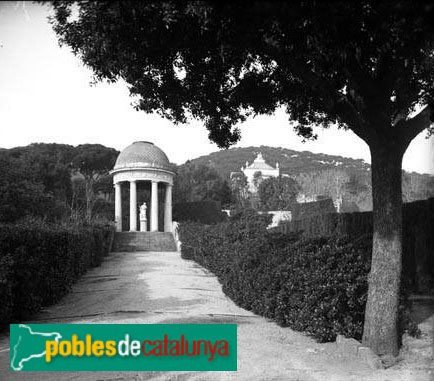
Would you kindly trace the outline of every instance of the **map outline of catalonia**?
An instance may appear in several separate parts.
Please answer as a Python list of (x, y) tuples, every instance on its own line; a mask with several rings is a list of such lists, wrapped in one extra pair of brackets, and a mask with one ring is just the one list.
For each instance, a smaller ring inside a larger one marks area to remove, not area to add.
[[(16, 367), (15, 361), (17, 354), (17, 350), (21, 342), (22, 335), (20, 334), (14, 347), (13, 352), (13, 356), (11, 360), (11, 368), (15, 371), (21, 371), (23, 368), (23, 363), (24, 363), (34, 358), (40, 358), (46, 355), (46, 349), (41, 353), (33, 354), (29, 357), (22, 358), (18, 363)], [(24, 324), (19, 324), (19, 329), (27, 329), (31, 335), (37, 335), (45, 337), (49, 337), (54, 336), (54, 341), (58, 342), (62, 337), (61, 333), (55, 332), (49, 332), (51, 333), (43, 332), (36, 332), (32, 330), (32, 328)]]

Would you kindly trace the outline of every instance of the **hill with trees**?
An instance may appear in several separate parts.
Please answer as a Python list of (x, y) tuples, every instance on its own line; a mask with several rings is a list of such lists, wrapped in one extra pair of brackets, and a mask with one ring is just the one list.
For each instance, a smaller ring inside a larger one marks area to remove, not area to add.
[[(327, 196), (336, 199), (342, 198), (343, 206), (343, 211), (351, 211), (358, 210), (363, 211), (372, 210), (372, 190), (370, 165), (363, 160), (306, 151), (297, 151), (280, 147), (261, 146), (259, 147), (233, 148), (212, 153), (191, 160), (180, 166), (180, 170), (186, 166), (198, 166), (205, 165), (215, 170), (224, 181), (230, 181), (230, 173), (238, 171), (247, 161), (251, 163), (260, 151), (267, 163), (274, 166), (278, 163), (281, 169), (281, 173), (290, 176), (299, 184), (301, 193), (309, 200), (318, 196)], [(430, 175), (403, 171), (402, 177), (403, 189), (403, 201), (409, 202), (434, 196), (434, 176)]]

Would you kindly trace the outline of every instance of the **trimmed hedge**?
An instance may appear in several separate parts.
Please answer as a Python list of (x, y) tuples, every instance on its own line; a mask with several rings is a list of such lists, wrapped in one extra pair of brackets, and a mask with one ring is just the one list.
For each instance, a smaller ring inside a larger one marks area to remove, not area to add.
[(325, 214), (337, 212), (333, 202), (332, 198), (326, 198), (314, 202), (298, 203), (291, 205), (290, 209), (292, 213), (293, 219), (297, 220), (302, 219), (311, 218)]
[(356, 212), (352, 213), (329, 213), (301, 219), (296, 219), (289, 222), (283, 222), (278, 226), (273, 228), (274, 231), (284, 233), (291, 233), (300, 232), (305, 238), (312, 238), (324, 236), (346, 236), (357, 237), (364, 234), (372, 234), (372, 212)]
[[(403, 204), (403, 267), (410, 282), (410, 286), (414, 292), (423, 293), (434, 293), (434, 198)], [(307, 238), (340, 236), (358, 237), (365, 234), (372, 235), (373, 225), (372, 212), (355, 213), (331, 213), (284, 223), (272, 229), (273, 231), (288, 234), (298, 233)]]
[[(364, 234), (372, 234), (373, 225), (372, 216), (372, 212), (355, 212), (353, 213), (327, 213), (311, 217), (301, 218), (294, 217), (293, 221), (283, 223), (272, 229), (277, 232), (288, 233), (301, 232), (303, 236), (311, 238), (321, 236), (348, 236), (357, 237)], [(415, 224), (419, 224), (427, 230), (431, 233), (434, 231), (434, 198), (417, 201), (403, 204), (403, 236), (410, 233)]]
[(273, 319), (280, 324), (301, 331), (307, 332), (321, 342), (334, 340), (337, 334), (360, 339), (362, 335), (364, 312), (367, 296), (367, 277), (369, 272), (372, 243), (372, 237), (367, 235), (354, 239), (332, 237), (307, 239), (295, 234), (287, 235), (266, 231), (268, 222), (253, 214), (234, 221), (208, 226), (197, 224), (180, 224), (181, 254), (183, 258), (194, 260), (217, 275), (224, 291), (236, 304), (257, 314)]
[(100, 265), (104, 256), (109, 253), (114, 231), (113, 226), (63, 227), (56, 227), (39, 224), (35, 226), (6, 224), (0, 226), (0, 330), (4, 329), (9, 323), (26, 319), (36, 312), (42, 307), (56, 302), (69, 291), (74, 282), (91, 267)]

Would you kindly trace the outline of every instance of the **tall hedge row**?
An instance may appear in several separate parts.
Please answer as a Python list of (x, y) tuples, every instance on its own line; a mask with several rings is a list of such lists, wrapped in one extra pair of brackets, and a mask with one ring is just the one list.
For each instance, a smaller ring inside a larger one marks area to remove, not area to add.
[(324, 236), (359, 236), (365, 234), (372, 234), (373, 225), (372, 222), (372, 212), (355, 212), (353, 213), (328, 213), (310, 217), (298, 219), (288, 222), (283, 222), (278, 226), (273, 228), (274, 231), (287, 234), (290, 233), (301, 233), (304, 237), (309, 238)]
[(306, 239), (294, 234), (288, 235), (266, 231), (267, 222), (256, 215), (251, 215), (238, 220), (214, 225), (188, 224), (184, 223), (179, 226), (182, 244), (181, 253), (183, 258), (194, 260), (217, 275), (225, 293), (240, 306), (259, 314), (275, 320), (282, 325), (308, 333), (320, 341), (334, 340), (337, 334), (360, 339), (362, 335), (364, 310), (367, 296), (367, 277), (370, 267), (372, 240), (371, 235), (364, 235), (357, 239), (339, 238), (320, 238)]
[[(413, 291), (419, 293), (434, 293), (434, 198), (429, 199), (403, 204), (403, 266), (410, 281)], [(273, 231), (288, 234), (298, 233), (307, 238), (341, 236), (358, 237), (365, 234), (372, 235), (373, 224), (372, 219), (372, 212), (355, 213), (329, 213), (318, 216), (286, 222), (274, 228)]]
[[(292, 221), (283, 223), (272, 229), (277, 232), (288, 233), (300, 232), (306, 237), (331, 236), (359, 236), (362, 234), (372, 234), (373, 225), (372, 220), (372, 212), (336, 213), (330, 213), (326, 210), (324, 214), (303, 218), (296, 218)], [(432, 233), (434, 229), (434, 198), (417, 201), (403, 204), (403, 235), (411, 234), (414, 226), (418, 224), (422, 228)]]
[(56, 227), (39, 224), (35, 226), (6, 224), (0, 226), (0, 330), (5, 328), (9, 323), (18, 321), (28, 318), (43, 306), (49, 305), (57, 301), (69, 291), (72, 285), (88, 268), (99, 265), (104, 257), (109, 252), (114, 230), (111, 226), (65, 227)]

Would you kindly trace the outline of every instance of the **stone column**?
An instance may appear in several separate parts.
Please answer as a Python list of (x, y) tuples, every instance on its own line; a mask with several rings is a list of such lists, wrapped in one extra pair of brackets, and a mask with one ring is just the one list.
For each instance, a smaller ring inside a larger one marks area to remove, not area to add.
[(137, 194), (136, 181), (130, 181), (130, 231), (133, 232), (137, 231)]
[(151, 194), (151, 207), (150, 228), (150, 232), (154, 232), (158, 231), (158, 182), (156, 181), (152, 181)]
[(171, 232), (172, 230), (172, 187), (171, 183), (166, 185), (165, 200), (164, 221), (164, 231), (167, 232)]
[(121, 183), (119, 182), (115, 184), (115, 219), (116, 231), (121, 233), (122, 229), (122, 200)]

